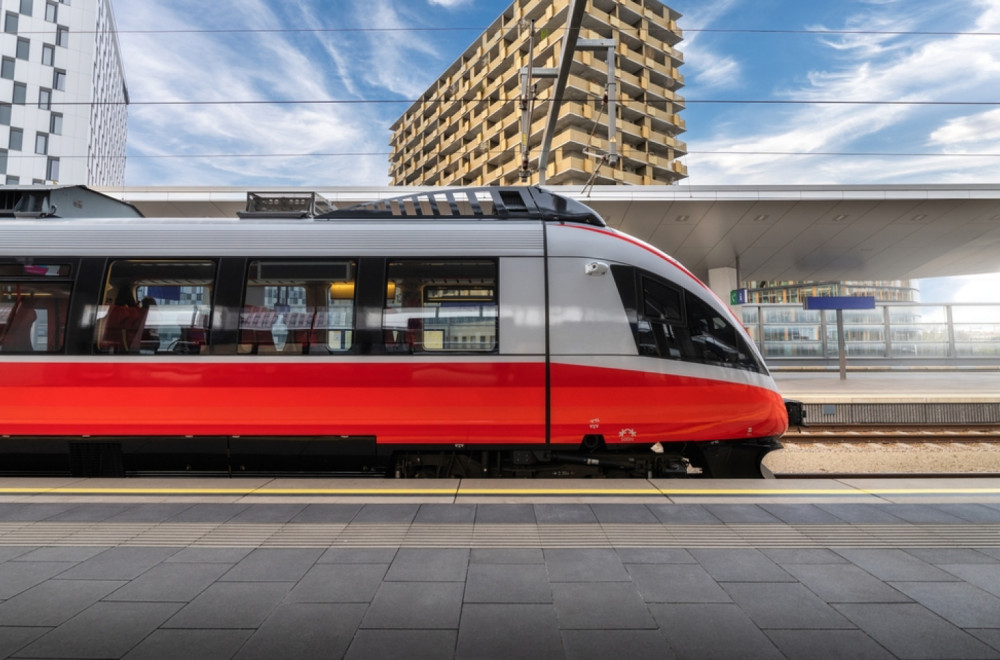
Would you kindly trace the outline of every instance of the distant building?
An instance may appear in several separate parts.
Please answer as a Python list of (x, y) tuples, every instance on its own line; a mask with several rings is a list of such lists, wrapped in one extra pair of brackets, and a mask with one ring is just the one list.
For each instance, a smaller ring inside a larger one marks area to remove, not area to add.
[(128, 96), (120, 49), (110, 0), (3, 0), (0, 10), (3, 30), (0, 34), (0, 182), (8, 185), (49, 183), (118, 186), (124, 183)]
[[(535, 20), (534, 68), (557, 68), (570, 0), (515, 0), (392, 126), (390, 174), (392, 185), (506, 185), (520, 183), (521, 148), (520, 70), (528, 64), (529, 22)], [(656, 0), (590, 0), (584, 18), (581, 39), (616, 39), (617, 133), (614, 137), (621, 160), (614, 168), (604, 165), (593, 179), (593, 184), (671, 184), (686, 176), (686, 168), (676, 159), (686, 153), (686, 145), (676, 137), (686, 129), (680, 114), (685, 102), (676, 92), (683, 86), (682, 55), (676, 48), (683, 36), (676, 22), (681, 15)], [(589, 154), (608, 150), (607, 112), (602, 107), (608, 75), (605, 51), (577, 51), (563, 101), (546, 174), (547, 185), (589, 183), (599, 160)], [(530, 170), (535, 172), (553, 83), (542, 80), (532, 116), (528, 143), (531, 149)]]

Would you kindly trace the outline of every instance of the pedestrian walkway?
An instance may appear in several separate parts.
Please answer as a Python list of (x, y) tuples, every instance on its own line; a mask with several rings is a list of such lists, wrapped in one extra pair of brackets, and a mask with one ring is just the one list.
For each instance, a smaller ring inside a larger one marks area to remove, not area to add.
[(0, 658), (545, 658), (699, 658), (1000, 658), (1000, 481), (971, 479), (958, 481), (861, 480), (787, 484), (770, 481), (639, 483), (633, 490), (564, 482), (563, 493), (513, 494), (525, 482), (502, 482), (492, 496), (479, 486), (461, 502), (462, 487), (433, 482), (388, 495), (336, 494), (322, 481), (310, 496), (273, 481), (236, 491), (240, 482), (178, 482), (188, 494), (135, 493), (139, 481), (98, 482), (70, 481), (29, 492), (25, 479), (0, 485)]

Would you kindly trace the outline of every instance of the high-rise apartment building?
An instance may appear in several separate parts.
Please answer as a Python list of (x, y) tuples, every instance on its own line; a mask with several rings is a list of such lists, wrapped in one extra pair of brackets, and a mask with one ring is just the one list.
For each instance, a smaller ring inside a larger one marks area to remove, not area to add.
[(0, 0), (0, 55), (0, 181), (8, 185), (50, 183), (108, 186), (124, 184), (128, 93), (110, 0)]
[[(676, 91), (683, 86), (682, 55), (676, 48), (683, 36), (676, 22), (680, 15), (656, 0), (589, 0), (579, 38), (614, 40), (617, 126), (612, 138), (620, 160), (614, 165), (600, 165), (600, 155), (610, 152), (605, 94), (608, 77), (607, 51), (577, 50), (563, 99), (546, 171), (547, 184), (670, 184), (686, 176), (686, 167), (676, 159), (686, 153), (686, 145), (676, 137), (685, 130), (679, 114), (685, 103)], [(493, 23), (392, 126), (390, 176), (393, 185), (506, 185), (520, 183), (522, 128), (520, 72), (529, 63), (529, 39), (531, 20), (536, 31), (532, 68), (557, 68), (571, 0), (516, 0)], [(538, 183), (537, 164), (553, 82), (541, 78), (528, 132), (530, 183)]]

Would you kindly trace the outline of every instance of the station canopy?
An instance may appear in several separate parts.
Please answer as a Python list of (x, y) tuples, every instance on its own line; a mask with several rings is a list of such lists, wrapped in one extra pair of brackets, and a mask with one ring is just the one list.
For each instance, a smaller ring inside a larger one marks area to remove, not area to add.
[[(585, 193), (580, 186), (546, 186), (546, 190), (582, 201), (600, 213), (610, 226), (643, 239), (676, 258), (703, 279), (711, 268), (737, 268), (741, 281), (842, 281), (908, 279), (1000, 272), (1000, 184), (936, 184), (883, 186), (594, 186)], [(146, 217), (233, 217), (246, 210), (248, 193), (269, 192), (317, 194), (339, 208), (434, 189), (414, 187), (247, 188), (193, 187), (129, 187), (95, 190), (133, 205)]]

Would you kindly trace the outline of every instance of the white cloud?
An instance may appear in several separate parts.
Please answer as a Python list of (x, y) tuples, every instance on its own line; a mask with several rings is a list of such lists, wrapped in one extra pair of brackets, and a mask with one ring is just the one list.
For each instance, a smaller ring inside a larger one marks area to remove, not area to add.
[(991, 141), (1000, 142), (1000, 108), (976, 114), (954, 118), (949, 120), (940, 128), (932, 132), (930, 136), (930, 143), (944, 146), (969, 144), (979, 147), (976, 151), (982, 151), (985, 142)]
[(450, 9), (463, 5), (470, 4), (472, 0), (428, 0), (429, 4), (444, 7)]

